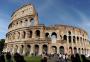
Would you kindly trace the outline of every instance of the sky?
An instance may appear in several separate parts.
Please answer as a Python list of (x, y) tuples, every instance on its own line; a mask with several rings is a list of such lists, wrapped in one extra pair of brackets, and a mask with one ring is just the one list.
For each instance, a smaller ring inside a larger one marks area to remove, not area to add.
[(5, 38), (5, 36), (8, 31), (8, 26), (11, 21), (11, 16), (14, 11), (22, 6), (22, 5), (30, 3), (34, 5), (36, 9), (36, 10), (38, 13), (39, 18), (39, 22), (46, 25), (46, 26), (56, 24), (61, 24), (73, 26), (81, 28), (88, 32), (89, 36), (89, 40), (90, 38), (90, 27), (89, 29), (90, 25), (90, 0), (1, 0), (0, 3), (0, 39)]

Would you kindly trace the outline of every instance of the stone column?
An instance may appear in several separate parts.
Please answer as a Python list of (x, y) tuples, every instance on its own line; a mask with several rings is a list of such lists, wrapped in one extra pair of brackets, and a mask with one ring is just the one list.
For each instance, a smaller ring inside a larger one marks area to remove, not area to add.
[(29, 32), (28, 30), (24, 31), (26, 32), (26, 34), (25, 38), (29, 38), (30, 33)]
[(34, 44), (31, 44), (31, 49), (30, 56), (33, 52), (34, 54)]
[(51, 46), (52, 45), (48, 44), (48, 54), (51, 54)]
[(44, 34), (43, 35), (43, 30), (40, 30), (40, 38), (43, 38)]
[(18, 46), (17, 53), (21, 54), (20, 53), (20, 46)]
[(74, 50), (73, 41), (73, 35), (71, 33), (71, 44), (72, 50), (72, 54), (74, 54)]
[(24, 45), (23, 50), (23, 55), (26, 55), (26, 49), (27, 51), (26, 46), (27, 45)]
[(67, 34), (67, 46), (68, 50), (67, 48), (67, 53), (69, 53), (69, 44), (68, 33)]
[(16, 53), (15, 52), (15, 45), (13, 45), (12, 54)]
[(39, 48), (39, 55), (43, 54), (42, 53), (42, 45), (40, 43)]
[(57, 54), (59, 54), (59, 46), (57, 46)]
[(32, 37), (33, 38), (35, 38), (35, 30), (33, 30)]
[(23, 35), (23, 31), (20, 31), (20, 39), (23, 39), (24, 33)]

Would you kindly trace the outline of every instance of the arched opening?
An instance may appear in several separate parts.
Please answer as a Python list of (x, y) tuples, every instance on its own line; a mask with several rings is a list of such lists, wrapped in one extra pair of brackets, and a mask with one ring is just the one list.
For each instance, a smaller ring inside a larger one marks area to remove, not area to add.
[(68, 31), (68, 35), (71, 35), (71, 31)]
[(84, 54), (83, 47), (82, 49), (82, 54)]
[(16, 34), (15, 36), (18, 40), (20, 37), (20, 32), (16, 32), (15, 34)]
[(79, 47), (78, 49), (78, 53), (81, 54), (81, 51)]
[(34, 20), (33, 17), (30, 21), (30, 26), (34, 26)]
[(77, 48), (75, 46), (74, 48), (74, 54), (78, 53), (77, 52)]
[(22, 26), (22, 21), (20, 21), (20, 25)]
[(35, 56), (39, 54), (39, 45), (35, 45)]
[(69, 43), (71, 43), (71, 36), (68, 36)]
[(31, 50), (31, 46), (29, 45), (27, 45), (27, 50), (26, 55), (29, 55)]
[(79, 37), (77, 37), (77, 41), (79, 41)]
[(57, 37), (57, 35), (54, 31), (51, 35), (51, 36), (55, 36), (56, 39)]
[(60, 54), (64, 54), (64, 47), (62, 46), (60, 46)]
[(49, 38), (49, 33), (45, 33), (45, 38)]
[(37, 29), (35, 35), (36, 33), (36, 37), (40, 37), (40, 31), (38, 30)]
[(70, 54), (73, 54), (72, 47), (69, 47)]
[(82, 39), (82, 37), (80, 37), (80, 41), (82, 45), (83, 44)]
[(56, 43), (57, 35), (54, 31), (51, 35), (51, 37), (52, 43)]
[(48, 53), (48, 49), (47, 45), (43, 45), (43, 53), (46, 54)]
[(29, 39), (30, 38), (32, 38), (32, 31), (30, 31)]
[(73, 37), (73, 43), (76, 43), (75, 40), (76, 39), (74, 35)]
[(57, 47), (56, 46), (52, 46), (52, 54), (58, 53), (57, 52)]
[(24, 46), (22, 45), (21, 44), (20, 54), (23, 54), (23, 50)]
[(64, 38), (62, 39), (67, 41), (67, 36), (65, 34), (63, 37)]

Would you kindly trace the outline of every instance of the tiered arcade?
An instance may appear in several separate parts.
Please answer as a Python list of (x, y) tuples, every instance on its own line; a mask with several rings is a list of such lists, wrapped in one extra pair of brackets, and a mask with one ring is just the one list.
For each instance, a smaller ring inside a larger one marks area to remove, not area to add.
[(6, 39), (5, 43), (6, 43), (5, 51), (10, 52), (13, 54), (16, 52), (17, 52), (24, 55), (29, 55), (27, 54), (31, 55), (32, 53), (38, 55), (42, 54), (43, 53), (53, 54), (53, 53), (70, 54), (80, 53), (81, 54), (90, 54), (89, 51), (90, 53), (90, 46), (88, 38), (88, 33), (82, 29), (76, 27), (65, 25), (58, 25), (46, 26), (43, 24), (39, 24), (38, 17), (38, 15), (36, 11), (34, 6), (32, 4), (28, 4), (26, 5), (25, 5), (17, 10), (12, 14), (12, 20), (8, 27), (8, 33), (6, 35)]

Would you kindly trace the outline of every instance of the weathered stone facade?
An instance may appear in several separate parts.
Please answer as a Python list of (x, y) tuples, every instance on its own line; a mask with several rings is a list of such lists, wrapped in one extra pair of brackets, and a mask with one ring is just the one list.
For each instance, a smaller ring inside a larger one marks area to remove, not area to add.
[(5, 40), (6, 45), (5, 50), (10, 52), (13, 53), (17, 52), (21, 54), (26, 55), (30, 54), (31, 55), (33, 53), (37, 55), (39, 55), (43, 53), (43, 52), (46, 53), (52, 54), (54, 53), (58, 53), (65, 54), (63, 53), (70, 54), (75, 53), (86, 54), (90, 54), (90, 46), (88, 38), (88, 33), (82, 29), (76, 27), (65, 25), (56, 25), (48, 26), (48, 27), (43, 24), (39, 24), (38, 17), (38, 15), (36, 11), (34, 6), (32, 4), (29, 4), (25, 5), (14, 12), (12, 16), (12, 20), (8, 27), (8, 33), (6, 35), (6, 42)]

